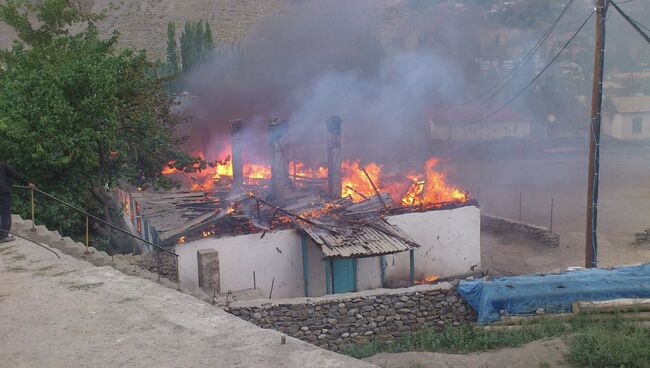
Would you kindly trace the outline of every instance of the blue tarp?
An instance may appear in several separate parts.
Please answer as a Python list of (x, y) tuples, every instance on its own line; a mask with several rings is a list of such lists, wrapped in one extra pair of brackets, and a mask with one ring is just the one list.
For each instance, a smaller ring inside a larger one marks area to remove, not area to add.
[(557, 274), (502, 277), (486, 280), (461, 281), (458, 290), (465, 300), (478, 312), (478, 323), (487, 323), (499, 320), (501, 314), (514, 315), (534, 314), (537, 309), (542, 308), (548, 313), (570, 312), (574, 301), (587, 301), (606, 300), (620, 298), (645, 298), (650, 297), (650, 263), (645, 265), (610, 269), (592, 269), (573, 271)]

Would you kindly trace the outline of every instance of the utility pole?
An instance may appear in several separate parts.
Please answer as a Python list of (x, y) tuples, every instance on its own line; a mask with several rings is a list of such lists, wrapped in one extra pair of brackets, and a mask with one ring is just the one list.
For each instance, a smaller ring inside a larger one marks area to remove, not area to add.
[(597, 267), (597, 215), (599, 172), (600, 138), (603, 83), (604, 71), (605, 41), (606, 26), (605, 21), (609, 0), (596, 0), (595, 54), (593, 78), (592, 93), (591, 120), (589, 132), (589, 171), (588, 176), (587, 199), (586, 241), (585, 246), (585, 268), (591, 268)]

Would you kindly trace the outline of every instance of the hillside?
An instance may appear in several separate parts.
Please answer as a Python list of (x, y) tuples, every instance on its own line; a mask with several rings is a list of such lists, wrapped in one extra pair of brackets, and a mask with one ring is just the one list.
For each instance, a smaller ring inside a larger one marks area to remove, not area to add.
[[(86, 8), (96, 13), (104, 14), (105, 18), (99, 22), (100, 29), (109, 35), (116, 28), (121, 34), (120, 41), (122, 45), (140, 49), (146, 49), (152, 57), (159, 58), (164, 55), (166, 44), (166, 28), (168, 21), (176, 22), (180, 28), (185, 21), (205, 19), (209, 22), (213, 30), (216, 44), (229, 44), (238, 41), (244, 36), (251, 25), (266, 15), (283, 8), (289, 0), (124, 0), (85, 0)], [(0, 23), (0, 47), (5, 48), (9, 46), (15, 35), (6, 25)]]

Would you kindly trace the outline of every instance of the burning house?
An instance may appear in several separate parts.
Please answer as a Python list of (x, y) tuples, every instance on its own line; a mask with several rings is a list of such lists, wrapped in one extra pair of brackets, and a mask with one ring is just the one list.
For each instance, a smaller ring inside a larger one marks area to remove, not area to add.
[[(190, 178), (191, 191), (181, 193), (138, 191), (118, 191), (136, 230), (146, 239), (174, 248), (178, 256), (181, 283), (187, 287), (200, 287), (222, 293), (255, 288), (272, 297), (283, 298), (323, 295), (384, 287), (400, 287), (468, 273), (480, 269), (480, 213), (477, 203), (469, 198), (467, 193), (446, 183), (444, 174), (435, 170), (437, 159), (428, 160), (421, 171), (411, 170), (394, 175), (384, 174), (382, 165), (341, 159), (341, 118), (333, 116), (327, 120), (327, 166), (310, 167), (301, 162), (287, 160), (283, 138), (290, 123), (274, 118), (268, 121), (270, 165), (243, 161), (244, 150), (241, 137), (245, 122), (231, 121), (230, 155), (212, 164), (209, 169)], [(165, 174), (183, 176), (170, 168)]]

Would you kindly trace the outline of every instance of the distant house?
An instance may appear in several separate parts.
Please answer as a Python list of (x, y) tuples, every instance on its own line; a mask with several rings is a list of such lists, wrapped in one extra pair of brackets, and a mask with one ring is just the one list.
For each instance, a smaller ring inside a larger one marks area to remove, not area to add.
[(431, 135), (432, 139), (438, 141), (480, 141), (495, 140), (507, 138), (529, 138), (531, 134), (531, 123), (529, 118), (524, 115), (511, 110), (506, 109), (483, 121), (478, 121), (485, 115), (485, 111), (493, 111), (488, 108), (478, 110), (475, 112), (462, 115), (454, 115), (447, 113), (436, 116), (429, 122)]
[(621, 140), (635, 140), (650, 139), (650, 96), (644, 96), (610, 97), (605, 104), (603, 118), (603, 133), (612, 137)]

